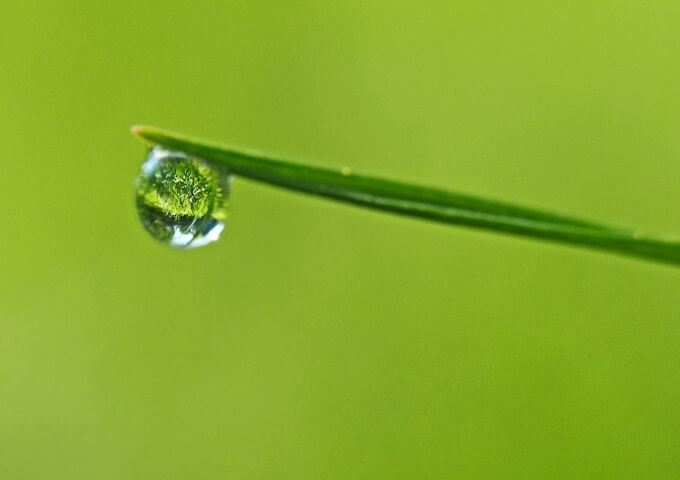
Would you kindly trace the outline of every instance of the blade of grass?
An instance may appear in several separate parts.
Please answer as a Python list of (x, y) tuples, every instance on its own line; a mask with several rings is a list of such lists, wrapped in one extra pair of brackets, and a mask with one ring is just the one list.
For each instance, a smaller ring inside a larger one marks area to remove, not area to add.
[(227, 170), (232, 174), (271, 185), (379, 210), (451, 224), (480, 228), (493, 231), (590, 248), (676, 265), (680, 265), (680, 241), (546, 211), (523, 207), (478, 197), (374, 177), (354, 174), (345, 169), (331, 169), (298, 164), (273, 158), (255, 151), (227, 147), (148, 126), (137, 126), (132, 129), (133, 133), (151, 144), (158, 144), (170, 149), (181, 151), (204, 160), (216, 168)]

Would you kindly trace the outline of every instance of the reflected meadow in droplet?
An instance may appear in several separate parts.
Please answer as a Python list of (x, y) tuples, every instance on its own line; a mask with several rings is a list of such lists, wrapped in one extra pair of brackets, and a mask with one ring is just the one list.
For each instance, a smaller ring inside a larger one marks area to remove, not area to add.
[(150, 150), (147, 159), (143, 164), (136, 183), (137, 207), (141, 222), (149, 233), (160, 242), (176, 248), (193, 248), (202, 246), (217, 240), (224, 228), (228, 210), (228, 201), (230, 190), (230, 176), (222, 172), (216, 172), (201, 160), (156, 146)]

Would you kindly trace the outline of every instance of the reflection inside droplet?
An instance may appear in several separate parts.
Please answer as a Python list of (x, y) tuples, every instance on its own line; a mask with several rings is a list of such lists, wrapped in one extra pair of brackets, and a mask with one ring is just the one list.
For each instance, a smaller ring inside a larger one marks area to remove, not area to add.
[(136, 184), (137, 209), (143, 225), (154, 238), (165, 244), (179, 248), (196, 248), (216, 241), (224, 228), (227, 215), (230, 189), (230, 176), (223, 172), (216, 172), (201, 160), (156, 146), (150, 150), (148, 157), (142, 166)]

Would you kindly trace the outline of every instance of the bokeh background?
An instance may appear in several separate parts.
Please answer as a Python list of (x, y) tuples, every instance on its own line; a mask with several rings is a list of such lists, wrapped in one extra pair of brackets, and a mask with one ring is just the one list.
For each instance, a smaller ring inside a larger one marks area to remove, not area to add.
[(133, 183), (145, 149), (129, 133), (130, 124), (145, 123), (298, 159), (541, 206), (658, 231), (680, 232), (680, 5), (676, 0), (472, 1), (85, 1), (0, 0), (0, 303), (0, 479), (300, 479), (677, 478), (680, 471), (680, 273), (671, 268), (594, 253), (404, 219), (313, 199), (235, 179), (229, 228), (220, 243), (198, 251), (171, 251), (147, 236), (135, 215)]

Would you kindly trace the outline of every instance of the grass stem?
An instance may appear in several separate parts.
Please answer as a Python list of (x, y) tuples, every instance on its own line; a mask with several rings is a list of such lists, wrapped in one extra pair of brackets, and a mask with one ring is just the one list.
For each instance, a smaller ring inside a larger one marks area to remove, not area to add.
[(492, 200), (485, 198), (352, 173), (346, 169), (332, 169), (299, 164), (282, 160), (254, 151), (227, 147), (148, 126), (137, 126), (132, 128), (133, 133), (151, 144), (156, 144), (200, 158), (217, 168), (223, 168), (235, 175), (286, 189), (378, 210), (454, 225), (473, 227), (498, 232), (600, 250), (680, 266), (680, 242), (634, 230)]

